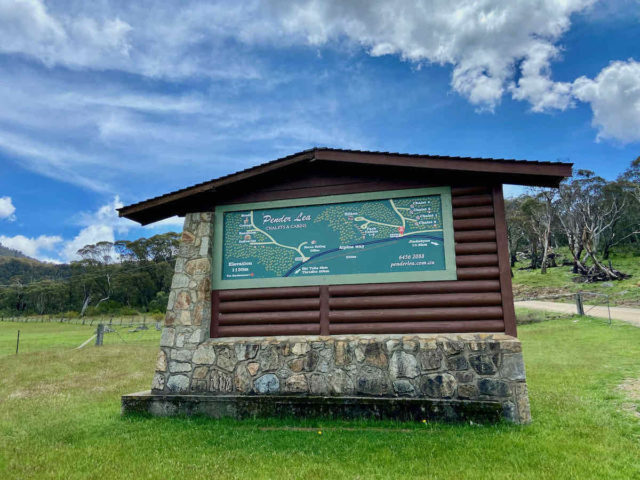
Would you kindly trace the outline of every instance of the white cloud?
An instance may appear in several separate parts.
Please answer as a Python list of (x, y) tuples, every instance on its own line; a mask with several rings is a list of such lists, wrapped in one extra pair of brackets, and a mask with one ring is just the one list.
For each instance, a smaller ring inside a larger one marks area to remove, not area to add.
[(580, 100), (589, 103), (593, 112), (593, 124), (598, 130), (598, 138), (610, 138), (625, 142), (640, 141), (640, 63), (631, 59), (625, 62), (619, 61), (613, 62), (599, 73), (594, 80), (582, 76), (573, 83), (573, 95)]
[(43, 251), (51, 251), (57, 247), (62, 241), (62, 237), (56, 236), (41, 235), (35, 238), (29, 238), (22, 235), (18, 235), (11, 237), (0, 235), (0, 244), (13, 249), (17, 250), (30, 257), (36, 258), (40, 258)]
[(119, 218), (117, 209), (124, 206), (124, 205), (117, 194), (110, 203), (100, 206), (95, 212), (80, 212), (75, 220), (76, 223), (87, 228), (92, 227), (101, 226), (108, 227), (113, 232), (124, 234), (135, 225), (132, 221), (125, 218)]
[[(115, 196), (113, 200), (99, 207), (95, 211), (81, 212), (71, 221), (82, 228), (71, 240), (65, 240), (60, 236), (42, 235), (35, 238), (29, 238), (22, 235), (10, 236), (0, 235), (0, 244), (20, 251), (26, 255), (44, 261), (56, 263), (75, 261), (81, 258), (76, 252), (86, 245), (98, 243), (102, 241), (113, 242), (121, 235), (126, 235), (133, 228), (140, 228), (136, 223), (124, 218), (119, 217), (116, 209), (124, 206), (119, 197)], [(151, 229), (171, 227), (181, 228), (185, 219), (176, 216), (145, 226), (144, 229)], [(2, 212), (3, 201), (10, 197), (0, 197), (0, 212)]]
[[(569, 27), (571, 15), (589, 7), (596, 0), (467, 0), (453, 3), (448, 0), (415, 1), (393, 0), (344, 1), (340, 0), (304, 0), (294, 3), (281, 0), (245, 2), (240, 5), (194, 1), (182, 2), (179, 9), (171, 3), (145, 2), (63, 3), (46, 6), (41, 0), (21, 0), (16, 9), (14, 0), (0, 0), (0, 38), (0, 51), (25, 54), (49, 65), (61, 64), (72, 68), (113, 69), (154, 77), (180, 78), (195, 77), (259, 79), (265, 77), (259, 57), (246, 49), (233, 49), (231, 40), (250, 45), (286, 46), (300, 44), (319, 46), (344, 41), (365, 48), (371, 56), (398, 55), (410, 62), (452, 66), (452, 88), (480, 108), (491, 109), (498, 104), (507, 87), (516, 98), (531, 100), (535, 110), (567, 107), (566, 88), (550, 83), (549, 64), (559, 54), (555, 43)], [(518, 61), (522, 61), (522, 79), (511, 86)]]
[[(302, 90), (295, 81), (316, 82), (325, 72), (299, 71), (271, 65), (261, 52), (303, 45), (352, 51), (363, 50), (372, 56), (397, 55), (416, 68), (437, 64), (451, 69), (451, 88), (481, 110), (495, 110), (504, 95), (529, 103), (533, 111), (565, 110), (578, 101), (590, 102), (600, 137), (633, 142), (634, 134), (614, 125), (618, 120), (604, 113), (605, 103), (619, 106), (621, 119), (636, 118), (634, 107), (618, 88), (605, 98), (596, 95), (579, 82), (556, 82), (552, 74), (552, 64), (561, 60), (563, 34), (570, 28), (572, 15), (587, 11), (594, 0), (441, 0), (421, 1), (393, 0), (259, 1), (237, 3), (189, 1), (179, 3), (150, 1), (48, 2), (41, 0), (0, 0), (0, 54), (17, 56), (21, 61), (4, 63), (0, 86), (0, 149), (24, 167), (37, 173), (97, 191), (143, 196), (160, 193), (168, 185), (179, 186), (247, 167), (265, 146), (274, 155), (315, 144), (360, 148), (375, 143), (341, 118), (358, 92), (332, 92), (327, 88)], [(330, 76), (325, 83), (338, 83)]]
[(16, 219), (15, 214), (16, 209), (12, 202), (12, 198), (8, 196), (3, 196), (5, 197), (0, 197), (0, 219), (8, 220), (9, 221), (13, 221)]
[(73, 221), (83, 227), (75, 237), (71, 240), (66, 242), (61, 250), (60, 256), (66, 261), (78, 260), (81, 257), (76, 252), (86, 245), (93, 244), (103, 241), (110, 242), (114, 242), (116, 238), (116, 233), (121, 234), (126, 234), (132, 226), (136, 226), (133, 222), (127, 219), (118, 217), (116, 209), (124, 206), (117, 194), (112, 201), (100, 206), (97, 210), (90, 212), (80, 212)]
[[(556, 86), (549, 80), (549, 64), (559, 54), (555, 43), (570, 26), (570, 15), (587, 9), (595, 0), (559, 0), (555, 1), (525, 0), (469, 0), (458, 2), (435, 0), (428, 2), (407, 2), (403, 0), (388, 0), (349, 2), (334, 0), (321, 2), (307, 0), (291, 6), (289, 2), (275, 2), (282, 26), (288, 33), (299, 36), (309, 44), (319, 45), (345, 38), (368, 49), (372, 56), (396, 54), (409, 61), (419, 63), (433, 63), (452, 66), (452, 88), (482, 109), (494, 109), (508, 86), (515, 98), (531, 100), (536, 111), (552, 108), (567, 108), (569, 100), (566, 86)], [(520, 82), (510, 86), (518, 61), (522, 61)]]
[(554, 109), (564, 110), (572, 105), (573, 101), (571, 94), (571, 84), (566, 82), (555, 82), (551, 80), (550, 61), (559, 55), (558, 50), (555, 46), (547, 44), (538, 44), (531, 48), (521, 65), (522, 76), (517, 83), (512, 83), (508, 88), (515, 100), (523, 100), (531, 102), (533, 112), (542, 112)]
[(86, 245), (93, 244), (103, 241), (110, 242), (115, 241), (114, 230), (111, 226), (102, 224), (97, 224), (88, 226), (80, 230), (80, 231), (72, 240), (65, 242), (64, 246), (61, 251), (61, 257), (66, 261), (78, 260), (81, 258), (77, 253), (77, 251)]
[[(79, 213), (73, 221), (83, 227), (73, 239), (64, 243), (60, 253), (61, 258), (67, 261), (77, 260), (81, 257), (76, 252), (86, 245), (102, 241), (113, 242), (121, 235), (126, 235), (133, 228), (139, 228), (135, 222), (118, 216), (117, 209), (124, 206), (118, 195), (113, 200), (101, 206), (96, 211)], [(146, 226), (145, 229), (151, 229), (167, 227), (181, 227), (185, 219), (175, 216)]]
[(155, 229), (161, 227), (173, 227), (177, 228), (181, 231), (184, 224), (184, 217), (173, 216), (144, 226), (143, 228), (148, 229)]
[(0, 51), (7, 53), (20, 53), (35, 57), (47, 65), (61, 63), (71, 66), (93, 66), (98, 58), (105, 59), (127, 58), (130, 47), (126, 36), (132, 27), (118, 18), (99, 20), (81, 15), (53, 16), (41, 0), (0, 0)]

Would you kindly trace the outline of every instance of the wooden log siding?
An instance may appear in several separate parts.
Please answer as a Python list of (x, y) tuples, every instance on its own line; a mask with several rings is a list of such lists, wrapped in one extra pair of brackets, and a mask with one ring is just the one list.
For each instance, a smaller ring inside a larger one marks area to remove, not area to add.
[(506, 236), (501, 188), (489, 186), (452, 187), (452, 198), (457, 275), (457, 281), (446, 281), (274, 288), (223, 290), (213, 292), (211, 337), (248, 336), (351, 334), (503, 332), (515, 335), (515, 324), (508, 267), (501, 258), (498, 248), (506, 248)]

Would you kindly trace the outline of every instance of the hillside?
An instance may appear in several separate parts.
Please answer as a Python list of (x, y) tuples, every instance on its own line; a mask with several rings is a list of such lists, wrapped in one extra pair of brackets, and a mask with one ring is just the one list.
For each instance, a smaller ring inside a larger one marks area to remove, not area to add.
[(6, 256), (0, 256), (0, 285), (5, 285), (10, 284), (12, 279), (16, 277), (20, 278), (21, 283), (25, 284), (34, 282), (45, 279), (49, 279), (54, 280), (67, 278), (71, 273), (69, 265), (63, 264), (59, 265), (55, 264), (42, 262), (25, 256), (20, 257)]
[(0, 243), (0, 257), (4, 257), (25, 258), (30, 258), (25, 255), (19, 251), (6, 247)]

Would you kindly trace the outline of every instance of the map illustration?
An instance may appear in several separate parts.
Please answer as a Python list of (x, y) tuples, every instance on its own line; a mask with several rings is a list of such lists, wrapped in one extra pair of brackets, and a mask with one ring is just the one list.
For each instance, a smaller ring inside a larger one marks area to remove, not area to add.
[(445, 253), (443, 237), (442, 202), (439, 194), (422, 196), (279, 208), (225, 212), (223, 223), (223, 253), (222, 280), (239, 280), (355, 274), (411, 272), (445, 270)]

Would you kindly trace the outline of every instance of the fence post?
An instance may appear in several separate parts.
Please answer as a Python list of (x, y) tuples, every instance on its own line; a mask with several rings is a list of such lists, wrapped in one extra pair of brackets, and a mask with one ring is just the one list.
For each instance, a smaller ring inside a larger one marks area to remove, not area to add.
[(16, 355), (18, 354), (19, 348), (20, 332), (20, 330), (18, 330), (17, 335), (16, 351)]
[(103, 345), (104, 325), (100, 322), (97, 327), (96, 336), (96, 346), (101, 346)]
[(584, 311), (582, 295), (580, 291), (575, 295), (577, 311), (577, 315), (581, 316), (585, 315)]

